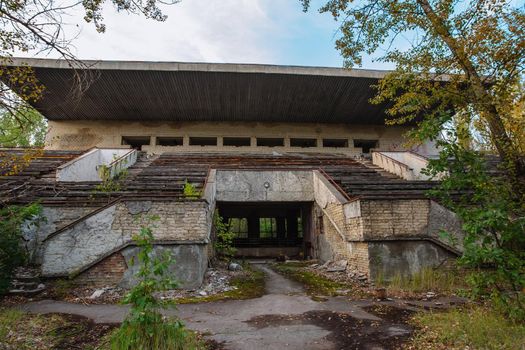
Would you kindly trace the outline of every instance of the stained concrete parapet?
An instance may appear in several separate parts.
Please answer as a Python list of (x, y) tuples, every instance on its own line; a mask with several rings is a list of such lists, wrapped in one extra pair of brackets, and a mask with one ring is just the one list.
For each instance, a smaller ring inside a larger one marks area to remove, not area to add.
[(314, 201), (314, 194), (312, 176), (312, 171), (294, 170), (263, 171), (239, 170), (222, 170), (218, 169), (216, 176), (216, 201), (247, 202), (272, 201), (276, 202), (305, 201)]

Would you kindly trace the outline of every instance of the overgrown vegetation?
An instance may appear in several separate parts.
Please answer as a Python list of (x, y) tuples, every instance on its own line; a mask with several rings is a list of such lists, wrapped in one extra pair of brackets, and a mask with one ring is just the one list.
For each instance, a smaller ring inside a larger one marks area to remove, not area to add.
[(131, 305), (130, 312), (120, 327), (111, 337), (111, 349), (116, 350), (156, 349), (179, 350), (199, 349), (203, 347), (192, 333), (188, 332), (180, 320), (162, 315), (161, 310), (174, 305), (154, 297), (155, 293), (175, 288), (177, 285), (175, 281), (171, 279), (168, 272), (170, 267), (175, 262), (167, 251), (161, 255), (157, 255), (153, 248), (153, 232), (151, 227), (143, 226), (137, 235), (132, 238), (140, 249), (138, 256), (139, 269), (135, 276), (138, 282), (123, 299), (123, 303)]
[(235, 233), (231, 232), (229, 225), (225, 223), (223, 218), (219, 214), (217, 210), (214, 214), (214, 225), (216, 237), (214, 244), (215, 251), (219, 257), (229, 262), (233, 259), (237, 250), (233, 245), (233, 241), (235, 237)]
[[(0, 294), (6, 293), (15, 269), (25, 263), (27, 259), (27, 253), (22, 245), (22, 224), (28, 220), (37, 218), (41, 212), (42, 208), (38, 203), (25, 206), (7, 206), (0, 209)], [(38, 222), (33, 223), (38, 225)]]
[[(470, 268), (479, 269), (479, 273), (469, 275), (467, 281), (472, 285), (472, 297), (490, 297), (494, 301), (505, 306), (509, 315), (514, 318), (525, 319), (525, 301), (523, 293), (525, 285), (525, 202), (521, 201), (509, 174), (512, 169), (504, 167), (499, 169), (501, 175), (490, 172), (489, 166), (478, 151), (466, 149), (456, 142), (438, 141), (442, 149), (439, 159), (431, 160), (428, 169), (429, 174), (434, 175), (447, 170), (448, 176), (444, 178), (439, 189), (430, 192), (459, 216), (463, 223), (462, 228), (465, 234), (463, 256), (458, 260), (462, 265)], [(448, 138), (457, 140), (457, 133), (449, 129)]]
[(461, 292), (468, 287), (465, 281), (465, 272), (456, 269), (432, 268), (424, 268), (411, 276), (406, 276), (399, 273), (394, 276), (391, 280), (387, 281), (380, 275), (376, 277), (375, 285), (379, 287), (385, 287), (388, 292), (407, 294), (426, 292), (430, 291), (434, 292), (447, 294)]
[(265, 292), (265, 276), (262, 271), (254, 270), (245, 265), (243, 275), (235, 277), (230, 281), (230, 285), (235, 289), (221, 293), (210, 295), (203, 297), (197, 297), (179, 298), (175, 300), (176, 303), (181, 304), (186, 304), (206, 302), (212, 302), (222, 300), (242, 300), (256, 298), (263, 296)]
[(121, 190), (122, 186), (122, 181), (124, 181), (128, 175), (127, 169), (122, 170), (115, 176), (111, 178), (110, 175), (110, 168), (106, 165), (100, 165), (98, 168), (98, 173), (101, 179), (102, 179), (101, 183), (97, 184), (92, 192), (101, 192), (108, 193), (117, 192)]
[(183, 193), (186, 198), (198, 198), (201, 196), (201, 192), (191, 183), (186, 180), (185, 181), (183, 189)]
[(47, 129), (47, 123), (44, 117), (39, 112), (28, 106), (24, 106), (19, 110), (11, 112), (4, 112), (0, 117), (0, 147), (40, 147), (44, 146), (44, 142)]
[(294, 280), (303, 284), (308, 294), (312, 296), (333, 296), (338, 295), (337, 290), (349, 290), (350, 285), (343, 283), (334, 281), (311, 271), (304, 269), (306, 263), (298, 262), (300, 263), (276, 263), (271, 266), (278, 272)]
[(416, 350), (425, 349), (454, 349), (461, 350), (465, 349), (508, 350), (524, 349), (525, 339), (525, 325), (508, 319), (505, 315), (497, 312), (489, 307), (479, 305), (460, 309), (453, 309), (443, 312), (418, 313), (412, 321), (415, 326), (419, 328), (405, 349), (412, 349)]
[[(378, 83), (378, 95), (373, 99), (373, 103), (390, 103), (388, 124), (414, 123), (418, 126), (410, 132), (411, 146), (430, 140), (436, 141), (440, 149), (439, 159), (431, 160), (428, 173), (435, 176), (444, 175), (440, 188), (430, 193), (458, 215), (463, 222), (465, 252), (460, 261), (464, 266), (480, 270), (469, 278), (474, 296), (490, 297), (495, 302), (505, 307), (509, 316), (516, 319), (525, 319), (525, 234), (525, 121), (525, 58), (523, 29), (525, 25), (525, 7), (513, 1), (473, 0), (443, 0), (361, 1), (343, 0), (339, 1), (327, 1), (320, 12), (328, 12), (341, 21), (340, 38), (335, 42), (348, 67), (361, 63), (361, 55), (373, 53), (382, 46), (387, 47), (379, 61), (393, 63), (397, 68)], [(498, 174), (492, 171), (485, 160), (487, 154), (495, 156), (501, 161)], [(308, 8), (310, 0), (303, 0), (303, 5)], [(402, 40), (406, 46), (399, 50)]]
[(114, 327), (113, 325), (96, 324), (88, 319), (77, 316), (58, 314), (35, 315), (12, 309), (0, 309), (0, 349), (6, 349), (29, 350), (37, 349), (41, 350), (62, 349), (107, 349), (104, 338)]

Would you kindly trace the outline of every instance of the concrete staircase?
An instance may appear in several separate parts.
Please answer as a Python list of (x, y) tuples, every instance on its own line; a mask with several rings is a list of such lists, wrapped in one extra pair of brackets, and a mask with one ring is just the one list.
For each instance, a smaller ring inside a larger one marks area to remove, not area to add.
[(11, 286), (9, 290), (9, 294), (14, 295), (30, 296), (35, 295), (45, 290), (45, 285), (41, 282), (40, 277), (40, 270), (37, 268), (23, 267), (19, 267), (15, 272), (15, 276), (11, 282)]

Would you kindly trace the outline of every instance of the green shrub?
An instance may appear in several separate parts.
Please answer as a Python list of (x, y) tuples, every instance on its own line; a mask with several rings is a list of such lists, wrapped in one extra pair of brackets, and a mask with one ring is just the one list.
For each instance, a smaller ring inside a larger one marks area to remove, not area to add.
[[(21, 237), (22, 233), (21, 229), (24, 222), (31, 219), (37, 218), (41, 212), (42, 208), (39, 204), (32, 204), (25, 206), (8, 206), (0, 209), (0, 294), (5, 293), (9, 287), (15, 268), (22, 265), (27, 261), (27, 253), (21, 243)], [(38, 225), (38, 220), (33, 222)]]
[(214, 218), (214, 223), (216, 234), (216, 240), (214, 244), (215, 249), (218, 255), (228, 261), (232, 260), (237, 250), (233, 245), (233, 241), (235, 237), (235, 233), (231, 232), (229, 225), (225, 223), (222, 217), (215, 211)]
[(119, 329), (111, 336), (111, 350), (152, 350), (156, 349), (175, 350), (197, 349), (198, 343), (185, 328), (183, 323), (179, 319), (165, 317), (161, 314), (161, 310), (171, 305), (155, 297), (155, 293), (174, 288), (178, 285), (168, 276), (168, 269), (175, 262), (168, 252), (157, 257), (153, 249), (153, 237), (152, 228), (143, 226), (140, 232), (132, 238), (140, 249), (138, 255), (139, 269), (135, 276), (139, 281), (124, 298), (123, 303), (131, 305), (131, 310)]
[(184, 196), (188, 198), (197, 198), (201, 196), (201, 192), (200, 191), (196, 189), (195, 185), (194, 185), (186, 180), (184, 184), (183, 191)]

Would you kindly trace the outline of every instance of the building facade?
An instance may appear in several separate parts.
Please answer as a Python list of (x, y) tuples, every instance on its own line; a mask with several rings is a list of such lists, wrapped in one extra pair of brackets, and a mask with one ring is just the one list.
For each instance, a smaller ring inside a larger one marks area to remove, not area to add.
[(273, 257), (282, 256), (337, 261), (349, 271), (373, 279), (413, 273), (426, 266), (436, 266), (460, 253), (461, 247), (445, 241), (438, 234), (443, 228), (461, 235), (456, 216), (426, 195), (426, 191), (436, 185), (420, 172), (436, 149), (431, 142), (409, 147), (404, 136), (417, 121), (401, 126), (386, 126), (388, 104), (374, 105), (369, 102), (375, 93), (374, 85), (388, 72), (327, 68), (228, 64), (149, 62), (88, 62), (74, 70), (63, 61), (18, 59), (13, 65), (29, 64), (46, 88), (42, 98), (33, 104), (49, 121), (45, 153), (9, 181), (20, 190), (1, 193), (7, 203), (41, 202), (46, 224), (28, 223), (24, 229), (27, 246), (35, 263), (40, 264), (44, 277), (73, 276), (87, 283), (112, 283), (127, 286), (132, 285), (134, 268), (130, 262), (138, 251), (131, 238), (153, 214), (160, 219), (153, 224), (157, 251), (171, 250), (178, 263), (173, 272), (186, 287), (198, 286), (214, 253), (215, 221), (219, 214), (236, 235), (235, 243), (239, 257)]

